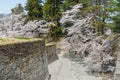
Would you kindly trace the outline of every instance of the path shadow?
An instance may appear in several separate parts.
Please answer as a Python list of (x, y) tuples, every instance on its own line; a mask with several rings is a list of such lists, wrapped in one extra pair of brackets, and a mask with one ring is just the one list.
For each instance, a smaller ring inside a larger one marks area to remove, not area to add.
[(83, 64), (84, 59), (82, 58), (80, 58), (80, 56), (76, 54), (72, 53), (68, 53), (70, 52), (66, 53), (62, 56), (65, 58), (69, 59), (70, 61), (77, 62), (79, 64)]
[[(63, 57), (68, 59), (78, 65), (80, 65), (85, 68), (86, 66), (87, 68), (87, 63), (85, 63), (83, 57), (82, 59), (79, 55), (72, 53), (65, 53), (63, 56)], [(96, 76), (97, 77), (101, 76), (101, 74), (97, 73), (90, 72), (86, 69), (85, 73), (88, 75), (92, 76)], [(78, 69), (79, 69), (79, 68), (78, 67)]]

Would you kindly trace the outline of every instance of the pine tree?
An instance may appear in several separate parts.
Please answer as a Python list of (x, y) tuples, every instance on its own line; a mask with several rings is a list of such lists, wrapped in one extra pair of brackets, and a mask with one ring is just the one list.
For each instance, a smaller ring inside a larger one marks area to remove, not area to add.
[(91, 1), (90, 5), (87, 6), (83, 11), (85, 14), (83, 14), (84, 16), (86, 13), (90, 13), (94, 15), (92, 24), (95, 28), (97, 32), (99, 32), (103, 34), (104, 33), (104, 29), (107, 23), (106, 20), (107, 22), (107, 20), (110, 16), (111, 8), (110, 10), (112, 2), (109, 0), (94, 0), (92, 1)]
[[(97, 31), (102, 33), (103, 34), (104, 33), (105, 21), (108, 16), (108, 14), (107, 10), (106, 10), (109, 4), (106, 2), (109, 0), (94, 0), (94, 4), (97, 11), (93, 12), (98, 16), (95, 16), (96, 21), (95, 22), (95, 27), (97, 27)], [(99, 9), (98, 10), (98, 8), (99, 8)]]
[(62, 3), (62, 0), (46, 0), (46, 1), (43, 7), (44, 18), (47, 18), (53, 20), (57, 18), (60, 18), (61, 16), (61, 11), (60, 7)]
[(56, 42), (58, 39), (58, 35), (60, 34), (58, 34), (60, 26), (59, 21), (59, 20), (61, 16), (61, 8), (60, 7), (62, 3), (62, 0), (46, 0), (44, 5), (43, 8), (44, 18), (47, 20), (54, 22), (56, 26), (54, 26), (54, 30), (52, 27), (53, 33), (52, 31), (53, 35), (53, 38)]
[(43, 14), (42, 9), (42, 0), (27, 0), (27, 2), (25, 8), (27, 12), (27, 19), (30, 20), (36, 20), (42, 18)]
[(114, 3), (114, 10), (115, 14), (113, 15), (116, 15), (112, 17), (113, 22), (114, 20), (112, 28), (114, 32), (119, 32), (120, 34), (120, 0), (116, 0)]
[[(71, 9), (71, 5), (72, 6), (79, 3), (83, 3), (83, 0), (64, 0), (62, 7), (63, 11), (65, 11)], [(86, 1), (88, 0), (84, 0)]]

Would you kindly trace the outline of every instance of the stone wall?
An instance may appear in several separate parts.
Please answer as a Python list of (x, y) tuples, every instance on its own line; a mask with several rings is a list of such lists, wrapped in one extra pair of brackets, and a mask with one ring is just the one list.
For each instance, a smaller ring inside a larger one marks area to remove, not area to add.
[(45, 42), (42, 40), (33, 40), (35, 41), (30, 41), (14, 43), (12, 44), (0, 45), (0, 80), (49, 80), (47, 79), (49, 74), (48, 72), (47, 55), (45, 52)]
[(48, 62), (49, 64), (58, 59), (56, 46), (55, 44), (49, 44), (47, 45), (46, 46), (46, 51), (48, 58)]

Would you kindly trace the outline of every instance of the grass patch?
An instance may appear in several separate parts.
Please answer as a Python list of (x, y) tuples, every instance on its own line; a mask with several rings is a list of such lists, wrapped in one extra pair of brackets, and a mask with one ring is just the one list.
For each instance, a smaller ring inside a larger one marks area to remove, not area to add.
[(41, 40), (43, 39), (36, 38), (32, 38), (20, 37), (16, 37), (12, 38), (0, 38), (0, 45), (12, 44), (17, 43), (28, 42), (31, 41), (29, 42)]
[(32, 38), (22, 37), (15, 37), (15, 39), (19, 39), (30, 40)]
[(1, 38), (0, 37), (0, 42), (4, 42), (8, 40), (7, 39)]

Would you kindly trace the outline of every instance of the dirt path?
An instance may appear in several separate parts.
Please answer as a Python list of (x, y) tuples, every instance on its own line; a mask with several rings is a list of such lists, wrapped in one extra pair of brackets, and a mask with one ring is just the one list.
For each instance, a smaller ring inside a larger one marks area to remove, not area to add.
[(102, 77), (97, 77), (89, 75), (86, 73), (86, 68), (79, 64), (79, 62), (70, 60), (66, 54), (59, 54), (59, 59), (58, 60), (54, 62), (49, 65), (49, 72), (51, 75), (51, 80), (102, 80)]
[(72, 73), (71, 69), (72, 65), (71, 67), (71, 61), (68, 59), (63, 57), (63, 54), (59, 54), (59, 60), (58, 60), (54, 62), (49, 65), (49, 71), (51, 75), (51, 80), (78, 80)]
[[(58, 60), (53, 62), (54, 63), (49, 64), (49, 72), (51, 75), (51, 80), (102, 80), (102, 77), (97, 77), (90, 75), (88, 75), (86, 71), (86, 67), (84, 67), (84, 63), (83, 65), (82, 60), (77, 60), (79, 59), (73, 56), (71, 57), (68, 52), (68, 49), (65, 47), (69, 47), (65, 45), (67, 45), (67, 43), (61, 43), (61, 41), (57, 43), (57, 48), (60, 48), (63, 50), (61, 52), (61, 54), (58, 54), (59, 59)], [(64, 48), (65, 49), (63, 49), (61, 48)]]

